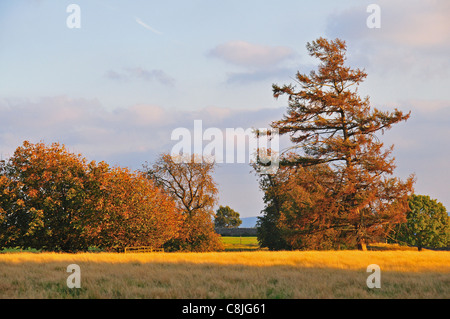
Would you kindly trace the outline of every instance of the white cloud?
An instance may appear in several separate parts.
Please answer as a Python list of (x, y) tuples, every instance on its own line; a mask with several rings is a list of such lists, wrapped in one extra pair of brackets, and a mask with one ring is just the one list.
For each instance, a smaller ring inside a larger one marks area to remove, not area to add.
[[(286, 81), (284, 80), (289, 79), (296, 74), (297, 70), (293, 68), (276, 68), (274, 69), (263, 69), (254, 71), (236, 72), (232, 72), (228, 73), (227, 83), (238, 83), (236, 84), (244, 83), (248, 83), (258, 81), (262, 81), (266, 80), (271, 83), (275, 82), (279, 80)], [(299, 67), (302, 68), (302, 66)]]
[(226, 74), (226, 83), (231, 84), (245, 84), (254, 82), (265, 81), (272, 83), (280, 80), (287, 79), (296, 73), (298, 65), (294, 68), (290, 64), (296, 56), (295, 52), (291, 48), (284, 46), (273, 46), (254, 44), (243, 41), (231, 41), (217, 46), (208, 53), (208, 56), (217, 58), (230, 64), (241, 68), (243, 71), (231, 71)]
[(210, 51), (209, 55), (215, 57), (219, 58), (227, 62), (241, 66), (261, 68), (266, 67), (272, 67), (294, 56), (294, 52), (291, 48), (283, 46), (270, 46), (250, 43), (243, 41), (231, 41), (217, 46)]
[(448, 18), (450, 14), (450, 7), (445, 0), (438, 1), (433, 0), (412, 1), (407, 4), (389, 1), (382, 1), (381, 4), (384, 8), (383, 10), (386, 14), (384, 25), (389, 31), (382, 34), (383, 37), (390, 40), (390, 42), (417, 48), (436, 47), (448, 47), (450, 36), (450, 22)]
[(148, 70), (144, 68), (140, 67), (133, 67), (129, 68), (125, 68), (123, 72), (119, 72), (114, 70), (109, 70), (105, 73), (105, 77), (112, 80), (123, 81), (127, 81), (133, 79), (138, 79), (146, 81), (156, 81), (163, 85), (173, 87), (175, 84), (175, 79), (169, 75), (164, 71), (160, 69), (154, 69)]
[(173, 78), (166, 73), (162, 70), (159, 69), (147, 70), (143, 68), (139, 67), (134, 67), (136, 68), (131, 68), (127, 69), (128, 75), (136, 77), (142, 79), (146, 81), (156, 80), (162, 84), (169, 86), (173, 86), (175, 82), (174, 78)]
[(425, 76), (429, 78), (447, 78), (450, 65), (448, 59), (450, 48), (450, 6), (448, 1), (442, 0), (437, 0), (407, 1), (409, 2), (380, 0), (377, 4), (381, 7), (381, 29), (369, 29), (366, 25), (366, 20), (369, 15), (366, 11), (366, 5), (362, 4), (333, 14), (329, 16), (326, 34), (331, 38), (338, 37), (346, 41), (350, 48), (349, 52), (350, 60), (356, 61), (364, 67), (382, 74), (391, 74), (397, 72), (407, 73), (416, 76)]
[(135, 105), (126, 110), (125, 111), (133, 118), (137, 125), (145, 126), (146, 125), (152, 125), (157, 124), (165, 120), (164, 117), (167, 116), (164, 111), (161, 107), (149, 105), (139, 104), (140, 105)]
[(160, 133), (157, 128), (161, 126), (160, 122), (162, 117), (163, 110), (156, 106), (135, 105), (129, 108), (110, 111), (104, 108), (98, 100), (74, 99), (63, 96), (48, 97), (33, 101), (27, 100), (12, 101), (4, 100), (0, 101), (0, 111), (2, 115), (0, 122), (0, 145), (2, 152), (11, 152), (26, 139), (35, 142), (43, 141), (47, 143), (59, 142), (78, 149), (90, 156), (100, 159), (122, 153), (136, 151), (144, 146), (148, 149), (157, 148), (159, 142), (153, 138)]
[(126, 154), (169, 151), (175, 143), (170, 138), (172, 130), (178, 127), (193, 129), (193, 121), (198, 119), (203, 120), (204, 127), (218, 127), (222, 129), (229, 127), (267, 127), (271, 120), (270, 115), (275, 111), (271, 110), (238, 110), (218, 108), (212, 106), (196, 111), (170, 110), (156, 105), (138, 104), (113, 110), (107, 110), (97, 99), (74, 99), (63, 95), (53, 97), (46, 97), (36, 100), (21, 99), (15, 100), (0, 99), (0, 153), (10, 153), (25, 140), (36, 142), (43, 141), (47, 143), (58, 142), (74, 147), (88, 156), (101, 160), (113, 159)]
[(105, 77), (114, 80), (126, 80), (127, 78), (128, 77), (124, 74), (117, 72), (113, 70), (109, 70), (105, 73)]
[(366, 20), (370, 14), (366, 12), (366, 5), (362, 4), (358, 6), (349, 8), (331, 15), (328, 17), (327, 34), (334, 36), (340, 36), (344, 35), (351, 40), (382, 40), (398, 46), (405, 45), (418, 48), (419, 47), (424, 48), (430, 46), (441, 46), (448, 47), (450, 38), (450, 21), (447, 19), (450, 14), (450, 6), (447, 0), (432, 0), (410, 1), (406, 4), (401, 1), (395, 1), (381, 0), (377, 2), (381, 9), (381, 27), (378, 29), (371, 29), (367, 27)]

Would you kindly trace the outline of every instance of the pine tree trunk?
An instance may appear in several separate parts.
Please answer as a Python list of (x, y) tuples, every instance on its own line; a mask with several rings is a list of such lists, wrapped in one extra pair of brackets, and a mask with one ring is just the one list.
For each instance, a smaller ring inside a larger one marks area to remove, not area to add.
[(422, 243), (422, 238), (420, 234), (418, 237), (418, 243), (417, 248), (418, 246), (418, 251), (422, 251), (423, 244)]
[(367, 246), (365, 242), (363, 241), (361, 241), (357, 243), (358, 250), (364, 251), (367, 251)]
[(357, 232), (357, 246), (358, 250), (365, 251), (367, 251), (366, 241), (364, 224), (364, 220), (363, 215), (361, 212), (359, 208), (356, 209), (358, 215), (360, 216), (359, 225), (356, 226)]

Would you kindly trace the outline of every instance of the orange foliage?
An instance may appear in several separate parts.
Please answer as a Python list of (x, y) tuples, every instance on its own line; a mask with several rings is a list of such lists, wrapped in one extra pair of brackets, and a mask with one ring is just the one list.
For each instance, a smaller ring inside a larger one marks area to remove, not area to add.
[[(306, 45), (310, 55), (321, 60), (318, 69), (307, 74), (297, 73), (296, 78), (299, 88), (291, 84), (282, 86), (273, 85), (274, 98), (287, 95), (289, 104), (286, 115), (282, 119), (272, 123), (272, 127), (279, 129), (280, 134), (289, 134), (298, 152), (280, 159), (280, 165), (292, 169), (291, 177), (277, 185), (291, 197), (283, 206), (278, 205), (278, 218), (284, 218), (290, 221), (286, 224), (286, 232), (292, 235), (289, 240), (300, 241), (302, 236), (323, 233), (338, 232), (340, 237), (353, 237), (362, 248), (367, 242), (390, 230), (394, 224), (403, 221), (407, 210), (407, 195), (411, 193), (414, 180), (413, 175), (404, 182), (391, 176), (395, 168), (394, 159), (390, 157), (393, 147), (383, 150), (383, 144), (375, 134), (389, 129), (396, 123), (407, 120), (410, 116), (396, 109), (392, 112), (384, 112), (370, 106), (369, 98), (362, 98), (358, 95), (357, 86), (368, 76), (363, 70), (350, 68), (344, 64), (346, 57), (346, 43), (339, 39), (330, 42), (322, 37)], [(325, 178), (300, 169), (315, 166), (325, 166), (330, 169)]]
[(34, 144), (25, 141), (7, 162), (2, 162), (0, 166), (0, 247), (16, 246), (37, 248), (41, 249), (70, 251), (85, 250), (90, 246), (108, 249), (120, 249), (126, 246), (141, 245), (159, 247), (167, 241), (177, 236), (182, 219), (174, 201), (140, 173), (119, 167), (111, 168), (105, 163), (88, 163), (82, 156), (71, 153), (62, 145), (55, 143), (49, 146), (42, 143)]

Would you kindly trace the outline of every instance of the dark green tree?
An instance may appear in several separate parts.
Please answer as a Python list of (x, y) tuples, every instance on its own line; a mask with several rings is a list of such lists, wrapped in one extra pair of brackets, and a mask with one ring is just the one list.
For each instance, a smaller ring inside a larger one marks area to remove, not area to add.
[(269, 250), (285, 250), (293, 248), (285, 241), (282, 229), (279, 225), (281, 215), (282, 205), (286, 201), (286, 197), (281, 190), (280, 186), (285, 179), (282, 168), (277, 174), (271, 175), (269, 174), (265, 175), (261, 175), (259, 180), (260, 188), (264, 193), (264, 199), (265, 207), (262, 212), (262, 216), (258, 216), (257, 221), (257, 237), (260, 246), (269, 248)]
[(242, 221), (240, 218), (240, 214), (232, 209), (228, 206), (218, 206), (220, 207), (216, 210), (215, 221), (214, 219), (215, 225), (215, 227), (222, 228), (235, 228), (239, 227), (242, 223)]
[(409, 210), (406, 215), (406, 222), (398, 225), (394, 239), (394, 241), (398, 241), (401, 243), (406, 243), (410, 245), (417, 246), (419, 251), (426, 247), (433, 248), (448, 247), (450, 243), (450, 218), (444, 205), (436, 200), (424, 195), (414, 195), (408, 198)]

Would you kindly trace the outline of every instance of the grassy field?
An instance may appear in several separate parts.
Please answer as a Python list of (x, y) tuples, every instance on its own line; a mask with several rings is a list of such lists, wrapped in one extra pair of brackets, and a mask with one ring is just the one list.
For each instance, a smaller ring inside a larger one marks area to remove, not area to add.
[[(274, 252), (264, 251), (246, 251), (240, 252), (182, 253), (83, 253), (75, 254), (53, 253), (10, 253), (0, 254), (0, 298), (201, 298), (386, 298), (450, 298), (450, 252), (424, 251), (289, 251)], [(365, 270), (369, 264), (378, 264), (381, 270), (381, 288), (369, 289), (365, 282), (370, 273)], [(81, 288), (68, 289), (66, 282), (69, 275), (66, 271), (69, 264), (78, 264), (81, 270)]]
[(225, 247), (225, 251), (251, 251), (260, 250), (259, 244), (257, 240), (257, 237), (222, 237), (222, 241), (223, 241)]

